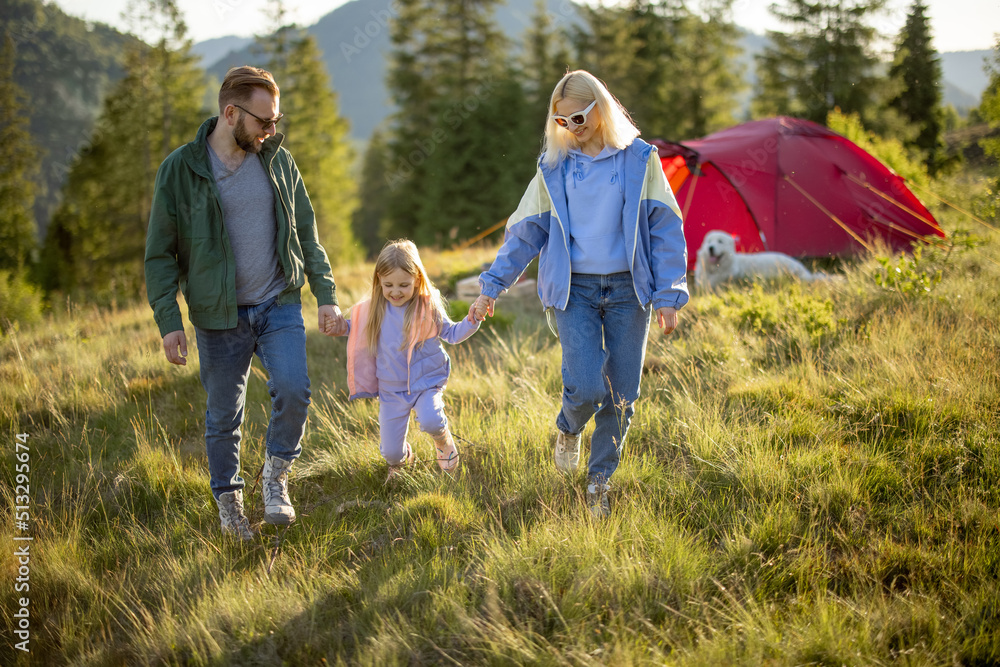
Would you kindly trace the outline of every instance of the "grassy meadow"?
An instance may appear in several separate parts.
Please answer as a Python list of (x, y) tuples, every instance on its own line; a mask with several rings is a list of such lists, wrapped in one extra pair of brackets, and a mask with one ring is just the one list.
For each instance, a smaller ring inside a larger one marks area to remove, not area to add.
[[(839, 268), (844, 278), (825, 284), (737, 285), (716, 295), (695, 293), (672, 337), (651, 332), (642, 392), (620, 469), (613, 479), (612, 517), (596, 523), (584, 507), (585, 465), (574, 479), (560, 476), (550, 462), (560, 390), (559, 351), (535, 301), (500, 300), (497, 318), (466, 343), (449, 349), (454, 370), (445, 401), (464, 459), (454, 480), (437, 472), (429, 438), (410, 427), (420, 464), (394, 488), (385, 487), (374, 401), (346, 402), (345, 339), (328, 339), (316, 331), (314, 300), (305, 303), (313, 403), (304, 448), (289, 485), (300, 519), (285, 531), (268, 526), (248, 545), (223, 538), (211, 493), (203, 442), (204, 399), (192, 329), (188, 366), (169, 366), (146, 304), (104, 310), (67, 306), (37, 326), (0, 336), (0, 421), (4, 446), (0, 478), (5, 546), (0, 552), (4, 633), (0, 663), (10, 665), (654, 665), (986, 665), (1000, 660), (1000, 234), (946, 209), (935, 209), (957, 242), (949, 249), (926, 248), (919, 256), (867, 257)], [(269, 400), (257, 362), (249, 389), (243, 456), (251, 519), (263, 516), (257, 474)], [(455, 253), (424, 253), (430, 271), (442, 286), (471, 273), (496, 250), (490, 247)], [(15, 530), (16, 435), (30, 435), (30, 529)], [(342, 306), (364, 295), (371, 270), (367, 264), (336, 271)], [(30, 592), (16, 593), (18, 535), (31, 534)], [(30, 598), (30, 655), (15, 649), (16, 611), (22, 596)]]

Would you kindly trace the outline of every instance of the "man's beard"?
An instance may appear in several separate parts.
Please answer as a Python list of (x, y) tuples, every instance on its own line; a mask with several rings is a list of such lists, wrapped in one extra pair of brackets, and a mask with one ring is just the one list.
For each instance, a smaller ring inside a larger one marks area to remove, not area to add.
[(262, 143), (258, 141), (256, 137), (247, 131), (244, 124), (245, 116), (241, 113), (241, 117), (239, 122), (233, 132), (233, 137), (238, 147), (247, 153), (256, 154), (260, 152), (262, 148)]

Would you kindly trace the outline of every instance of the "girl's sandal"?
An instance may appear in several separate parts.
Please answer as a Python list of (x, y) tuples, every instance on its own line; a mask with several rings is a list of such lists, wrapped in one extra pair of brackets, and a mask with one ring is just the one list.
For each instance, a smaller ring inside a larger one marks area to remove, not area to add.
[(454, 472), (459, 467), (460, 457), (458, 450), (450, 431), (446, 431), (443, 437), (435, 440), (435, 444), (437, 455), (437, 462), (442, 471), (449, 473)]

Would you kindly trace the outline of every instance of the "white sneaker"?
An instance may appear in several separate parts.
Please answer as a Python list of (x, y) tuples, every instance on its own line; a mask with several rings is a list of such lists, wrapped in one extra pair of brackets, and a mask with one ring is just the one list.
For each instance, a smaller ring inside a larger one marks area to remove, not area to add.
[(555, 445), (554, 456), (556, 468), (562, 472), (572, 474), (577, 468), (579, 463), (581, 434), (572, 435), (563, 433), (557, 429), (557, 433)]
[(287, 525), (295, 521), (296, 516), (287, 491), (288, 474), (293, 462), (284, 460), (275, 456), (266, 456), (262, 476), (262, 489), (264, 505), (264, 520), (268, 523), (274, 525)]
[(222, 531), (226, 534), (232, 534), (244, 541), (251, 540), (254, 536), (254, 532), (251, 528), (243, 509), (243, 498), (242, 491), (238, 490), (221, 494), (216, 500), (219, 510)]

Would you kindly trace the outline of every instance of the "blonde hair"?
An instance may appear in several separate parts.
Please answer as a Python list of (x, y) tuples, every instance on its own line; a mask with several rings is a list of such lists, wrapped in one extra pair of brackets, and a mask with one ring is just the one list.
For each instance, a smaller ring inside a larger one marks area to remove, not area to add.
[(277, 98), (281, 95), (279, 89), (271, 73), (264, 69), (251, 66), (240, 66), (229, 69), (221, 85), (218, 98), (220, 113), (230, 104), (247, 104), (252, 98), (254, 89), (259, 88), (265, 90), (273, 97)]
[[(585, 105), (596, 100), (601, 119), (601, 124), (598, 130), (604, 144), (620, 149), (627, 148), (640, 133), (631, 120), (627, 111), (600, 80), (585, 70), (574, 70), (566, 73), (555, 87), (550, 100), (548, 112), (549, 116), (556, 113), (556, 104), (564, 99), (573, 99)], [(560, 126), (547, 116), (545, 127), (543, 150), (543, 162), (548, 167), (553, 167), (566, 158), (570, 150), (578, 146), (577, 138), (567, 129)]]
[(380, 278), (396, 270), (402, 270), (414, 278), (414, 296), (407, 304), (404, 316), (404, 343), (400, 349), (404, 349), (416, 343), (421, 329), (419, 325), (427, 316), (431, 317), (435, 327), (439, 329), (445, 317), (446, 309), (444, 300), (428, 277), (415, 244), (405, 239), (388, 242), (381, 251), (376, 261), (372, 284), (371, 301), (368, 311), (366, 335), (368, 348), (372, 354), (376, 354), (384, 315), (388, 302), (384, 296)]

